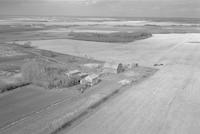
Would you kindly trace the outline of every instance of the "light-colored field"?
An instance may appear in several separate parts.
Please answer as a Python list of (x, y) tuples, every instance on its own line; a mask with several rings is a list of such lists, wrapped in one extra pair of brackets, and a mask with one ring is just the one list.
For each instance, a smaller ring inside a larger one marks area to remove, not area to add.
[[(118, 97), (114, 99), (88, 118), (70, 130), (66, 130), (60, 133), (67, 134), (93, 134), (95, 131), (95, 134), (147, 134), (199, 134), (200, 130), (200, 82), (199, 76), (200, 74), (200, 43), (187, 43), (190, 42), (199, 42), (200, 38), (200, 35), (192, 34), (185, 34), (183, 35), (158, 35), (153, 38), (148, 40), (150, 44), (145, 41), (140, 41), (140, 45), (135, 46), (139, 57), (138, 58), (140, 62), (152, 63), (156, 60), (165, 64), (154, 76), (141, 84), (131, 88)], [(133, 56), (135, 55), (133, 51)]]
[(200, 83), (199, 77), (200, 73), (200, 61), (199, 63), (200, 55), (200, 34), (172, 34), (166, 35), (155, 35), (151, 38), (132, 43), (122, 44), (115, 44), (91, 42), (68, 40), (61, 40), (33, 41), (32, 45), (44, 49), (81, 56), (88, 55), (98, 59), (110, 61), (117, 61), (130, 63), (137, 62), (140, 64), (148, 66), (152, 66), (156, 63), (164, 65), (159, 67), (160, 69), (155, 75), (139, 85), (131, 87), (130, 89), (112, 100), (103, 106), (95, 113), (79, 124), (71, 129), (62, 131), (61, 133), (82, 134), (103, 134), (128, 134), (132, 133), (141, 134), (190, 134), (199, 134), (200, 128), (200, 96), (200, 89), (199, 91)]
[[(156, 34), (151, 37), (151, 38), (134, 42), (132, 43), (125, 43), (127, 44), (121, 43), (113, 44), (109, 43), (105, 43), (91, 42), (84, 41), (68, 40), (69, 39), (61, 40), (44, 40), (34, 41), (33, 40), (32, 45), (42, 49), (50, 50), (62, 53), (74, 55), (79, 56), (86, 56), (101, 60), (112, 61), (127, 63), (131, 63), (136, 62), (140, 64), (145, 65), (151, 66), (161, 60), (161, 58), (165, 58), (171, 50), (175, 49), (178, 46), (182, 44), (182, 42), (191, 42), (190, 37), (194, 37), (193, 38), (194, 41), (198, 41), (200, 36), (200, 34)], [(186, 43), (189, 44), (191, 43)], [(166, 61), (161, 61), (164, 62)]]

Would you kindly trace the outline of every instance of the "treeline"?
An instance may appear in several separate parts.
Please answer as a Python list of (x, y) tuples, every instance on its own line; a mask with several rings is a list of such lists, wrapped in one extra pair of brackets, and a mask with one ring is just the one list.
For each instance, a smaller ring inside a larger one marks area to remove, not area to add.
[(47, 89), (60, 88), (66, 87), (70, 87), (76, 85), (80, 78), (73, 77), (72, 79), (70, 76), (70, 78), (66, 76), (65, 71), (66, 73), (67, 69), (65, 66), (58, 64), (54, 63), (52, 64), (48, 62), (41, 60), (31, 60), (23, 65), (21, 69), (24, 83), (25, 82), (31, 83), (31, 84), (43, 87)]
[(148, 38), (152, 36), (152, 34), (147, 32), (122, 32), (106, 33), (98, 33), (82, 32), (70, 32), (69, 34), (69, 38), (72, 39), (78, 40), (91, 41), (102, 42), (119, 43), (134, 42), (132, 41), (144, 39)]

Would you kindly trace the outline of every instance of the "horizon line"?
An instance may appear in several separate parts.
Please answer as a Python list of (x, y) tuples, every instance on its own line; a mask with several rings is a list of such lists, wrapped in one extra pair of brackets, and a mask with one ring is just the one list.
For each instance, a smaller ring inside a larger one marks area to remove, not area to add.
[(14, 16), (12, 17), (16, 16), (14, 17), (21, 16), (28, 16), (33, 17), (31, 16), (46, 17), (81, 17), (79, 18), (84, 17), (91, 18), (95, 17), (104, 18), (164, 18), (162, 19), (173, 18), (188, 19), (200, 19), (200, 17), (185, 17), (179, 16), (175, 17), (175, 16), (170, 17), (168, 16), (164, 17), (156, 16), (140, 16), (142, 17), (136, 16), (102, 16), (96, 15), (98, 16), (86, 15), (79, 15), (81, 16), (77, 15), (15, 15), (7, 14), (9, 15), (4, 14), (0, 14), (0, 16)]

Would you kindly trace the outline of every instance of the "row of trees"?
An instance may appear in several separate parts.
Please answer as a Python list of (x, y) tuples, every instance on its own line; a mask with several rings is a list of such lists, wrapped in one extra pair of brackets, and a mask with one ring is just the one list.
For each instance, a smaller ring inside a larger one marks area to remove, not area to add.
[(70, 78), (65, 75), (65, 73), (67, 69), (64, 67), (60, 65), (56, 64), (52, 64), (45, 61), (39, 60), (31, 60), (23, 65), (21, 69), (24, 81), (29, 82), (38, 86), (41, 86), (49, 89), (56, 88), (69, 87), (77, 84), (78, 78)]
[(131, 42), (135, 40), (143, 39), (148, 38), (152, 36), (152, 34), (147, 32), (135, 32), (131, 33), (125, 32), (106, 33), (96, 33), (80, 32), (72, 32), (69, 34), (70, 38), (78, 40), (94, 41), (101, 42)]

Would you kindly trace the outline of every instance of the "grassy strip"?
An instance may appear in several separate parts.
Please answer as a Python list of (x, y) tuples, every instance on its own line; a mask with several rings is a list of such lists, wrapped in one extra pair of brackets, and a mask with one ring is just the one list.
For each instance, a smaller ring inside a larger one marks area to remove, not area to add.
[(7, 85), (5, 85), (0, 87), (0, 92), (3, 93), (4, 92), (13, 90), (17, 88), (23, 87), (29, 85), (30, 85), (30, 83), (22, 82), (18, 82), (20, 83), (15, 83)]

